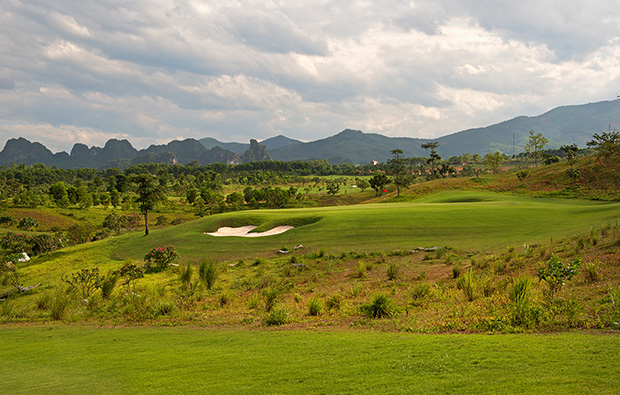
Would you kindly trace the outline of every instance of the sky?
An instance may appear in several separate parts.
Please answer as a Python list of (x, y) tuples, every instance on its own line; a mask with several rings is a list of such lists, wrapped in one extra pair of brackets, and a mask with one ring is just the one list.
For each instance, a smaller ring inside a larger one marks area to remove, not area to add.
[(314, 0), (250, 1), (152, 0), (3, 0), (0, 4), (0, 147), (10, 138), (22, 137), (44, 144), (53, 151), (69, 151), (75, 142), (102, 147), (109, 138), (128, 139), (137, 149), (178, 139), (211, 137), (225, 142), (259, 140), (281, 135), (307, 142), (324, 138), (348, 128), (391, 136), (434, 138), (469, 128), (487, 126), (522, 115), (536, 116), (558, 106), (612, 100), (620, 93), (620, 0), (560, 1), (530, 0), (511, 1), (497, 0), (394, 1)]

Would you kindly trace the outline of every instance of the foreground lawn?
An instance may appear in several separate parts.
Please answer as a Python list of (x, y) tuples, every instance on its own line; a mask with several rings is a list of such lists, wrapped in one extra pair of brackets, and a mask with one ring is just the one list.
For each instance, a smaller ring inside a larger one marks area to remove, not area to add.
[(269, 331), (254, 332), (181, 328), (135, 328), (107, 329), (53, 325), (29, 327), (0, 327), (0, 359), (6, 367), (0, 371), (1, 392), (14, 394), (47, 393), (208, 393), (216, 394), (297, 393), (389, 393), (554, 394), (599, 394), (616, 393), (620, 387), (619, 355), (620, 337), (606, 334), (569, 333), (544, 335), (426, 335), (357, 332)]

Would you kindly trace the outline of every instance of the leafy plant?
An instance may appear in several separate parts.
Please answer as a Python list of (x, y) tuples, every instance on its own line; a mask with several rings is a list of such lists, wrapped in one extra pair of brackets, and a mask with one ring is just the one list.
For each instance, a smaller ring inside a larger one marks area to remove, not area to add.
[(290, 318), (289, 311), (284, 308), (276, 308), (271, 310), (269, 314), (264, 318), (264, 324), (268, 326), (276, 326), (283, 325), (289, 322)]
[(339, 310), (341, 305), (342, 299), (341, 295), (335, 294), (334, 294), (327, 299), (326, 303), (326, 307), (330, 310)]
[(149, 269), (154, 268), (160, 269), (164, 269), (172, 262), (179, 257), (173, 245), (166, 246), (160, 247), (155, 247), (144, 256), (145, 268)]
[(115, 272), (115, 275), (119, 277), (122, 281), (122, 284), (130, 289), (135, 289), (135, 283), (137, 279), (144, 277), (144, 270), (140, 267), (134, 264), (126, 264)]
[(39, 225), (37, 220), (31, 217), (22, 217), (18, 224), (18, 228), (21, 229), (28, 230), (34, 227), (38, 227)]
[(548, 295), (551, 300), (560, 288), (565, 285), (566, 281), (570, 281), (574, 276), (578, 274), (578, 270), (582, 263), (580, 258), (576, 258), (565, 264), (555, 255), (548, 260), (546, 267), (538, 268), (538, 275), (539, 281), (545, 281), (548, 285)]
[(101, 288), (104, 277), (100, 274), (98, 267), (89, 269), (83, 269), (75, 273), (73, 273), (69, 279), (63, 279), (63, 281), (69, 284), (72, 290), (76, 291), (82, 299), (88, 299), (97, 289)]

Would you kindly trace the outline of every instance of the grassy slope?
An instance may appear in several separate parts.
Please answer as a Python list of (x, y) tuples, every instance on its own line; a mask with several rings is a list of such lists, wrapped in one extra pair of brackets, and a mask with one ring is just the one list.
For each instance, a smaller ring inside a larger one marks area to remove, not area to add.
[(1, 370), (2, 393), (213, 393), (224, 394), (285, 393), (441, 393), (484, 394), (509, 393), (534, 394), (599, 394), (615, 392), (620, 384), (618, 369), (620, 338), (616, 336), (579, 334), (538, 335), (453, 335), (439, 336), (375, 333), (302, 331), (288, 332), (211, 331), (183, 328), (98, 329), (87, 327), (46, 326), (2, 328), (3, 345), (0, 349), (0, 359), (10, 362), (11, 368)]
[[(447, 246), (473, 252), (494, 250), (508, 246), (535, 243), (585, 232), (620, 217), (620, 204), (558, 199), (539, 199), (484, 192), (451, 191), (408, 203), (358, 205), (354, 206), (301, 209), (246, 211), (208, 217), (172, 228), (155, 231), (147, 238), (137, 235), (128, 236), (119, 241), (117, 253), (122, 258), (140, 259), (150, 248), (160, 245), (174, 244), (185, 259), (196, 260), (206, 256), (216, 259), (232, 260), (271, 256), (280, 248), (302, 244), (310, 251), (324, 250), (333, 253), (348, 251), (388, 251), (394, 249), (412, 249), (419, 246)], [(263, 230), (282, 224), (303, 224), (283, 234), (259, 238), (215, 237), (204, 235), (205, 231), (214, 231), (220, 226), (260, 225)], [(306, 218), (321, 218), (316, 222), (303, 225)]]

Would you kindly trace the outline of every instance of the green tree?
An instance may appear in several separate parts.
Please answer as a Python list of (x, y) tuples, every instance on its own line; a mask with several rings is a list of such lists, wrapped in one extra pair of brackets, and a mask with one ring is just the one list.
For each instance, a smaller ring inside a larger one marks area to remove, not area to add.
[(439, 146), (439, 142), (430, 142), (421, 145), (421, 149), (422, 148), (426, 150), (430, 150), (430, 154), (428, 160), (427, 158), (427, 162), (430, 166), (431, 170), (430, 178), (437, 178), (438, 172), (437, 165), (442, 159), (440, 155), (435, 151)]
[(485, 161), (485, 166), (487, 167), (495, 174), (499, 173), (500, 168), (501, 164), (505, 161), (503, 154), (502, 154), (498, 151), (494, 152), (496, 153), (489, 153), (484, 157)]
[(393, 175), (394, 179), (394, 183), (397, 188), (397, 197), (401, 196), (400, 195), (400, 189), (408, 187), (412, 181), (412, 176), (407, 174), (407, 160), (403, 156), (403, 151), (399, 149), (397, 149), (390, 151), (393, 157), (387, 161), (388, 168), (389, 172)]
[(145, 235), (149, 235), (148, 220), (148, 212), (154, 209), (157, 204), (165, 200), (165, 196), (163, 190), (160, 185), (157, 185), (154, 178), (149, 174), (136, 174), (131, 176), (131, 181), (136, 184), (136, 192), (138, 196), (137, 202), (139, 203), (139, 207), (144, 216), (145, 224)]
[(383, 193), (385, 186), (387, 186), (391, 181), (385, 174), (381, 173), (373, 176), (369, 181), (370, 186), (375, 190), (377, 196), (381, 195)]
[(333, 181), (331, 181), (326, 185), (327, 193), (331, 195), (335, 195), (339, 192), (340, 188), (340, 186), (337, 182)]
[(596, 149), (598, 158), (611, 162), (618, 162), (620, 159), (620, 133), (615, 130), (600, 134), (594, 133), (592, 141), (587, 142), (587, 146)]
[(541, 133), (535, 133), (533, 129), (529, 133), (530, 135), (528, 139), (528, 142), (524, 149), (529, 155), (533, 157), (535, 162), (535, 166), (537, 167), (539, 161), (541, 156), (542, 152), (549, 141), (548, 139), (544, 137)]

